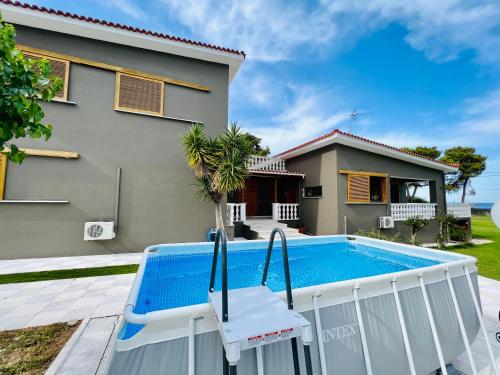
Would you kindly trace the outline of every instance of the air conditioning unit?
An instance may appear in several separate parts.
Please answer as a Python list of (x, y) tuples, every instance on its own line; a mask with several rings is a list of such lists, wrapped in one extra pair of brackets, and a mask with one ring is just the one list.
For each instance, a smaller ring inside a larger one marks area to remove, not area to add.
[(394, 228), (394, 221), (393, 217), (389, 216), (382, 216), (384, 217), (379, 217), (379, 228), (383, 229)]
[(84, 241), (99, 240), (109, 240), (115, 238), (114, 226), (114, 222), (86, 222), (84, 228)]

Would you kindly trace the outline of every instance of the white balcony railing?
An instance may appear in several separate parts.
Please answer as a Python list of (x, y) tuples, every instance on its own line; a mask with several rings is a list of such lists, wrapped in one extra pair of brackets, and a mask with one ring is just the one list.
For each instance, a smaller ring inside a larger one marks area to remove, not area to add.
[(299, 220), (299, 204), (290, 204), (272, 203), (272, 214), (273, 220)]
[(228, 203), (227, 206), (227, 224), (230, 225), (234, 225), (234, 222), (241, 222), (246, 220), (246, 203)]
[(447, 212), (458, 218), (470, 218), (471, 216), (471, 207), (469, 204), (461, 203), (449, 203), (447, 206)]
[(272, 158), (260, 156), (252, 156), (248, 163), (248, 168), (251, 170), (256, 170), (272, 172), (286, 172), (286, 168), (285, 161), (278, 158)]
[(411, 217), (418, 216), (425, 219), (431, 219), (435, 217), (437, 203), (395, 203), (391, 205), (391, 212), (392, 216), (395, 221), (403, 221)]

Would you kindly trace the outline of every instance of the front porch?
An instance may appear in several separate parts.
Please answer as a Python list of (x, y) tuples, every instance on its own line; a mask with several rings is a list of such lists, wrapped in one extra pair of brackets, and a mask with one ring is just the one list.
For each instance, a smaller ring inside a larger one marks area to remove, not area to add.
[(280, 159), (256, 156), (250, 160), (249, 167), (250, 174), (246, 181), (245, 188), (228, 195), (227, 212), (227, 221), (228, 225), (232, 225), (236, 222), (244, 222), (248, 219), (255, 218), (267, 218), (277, 221), (295, 221), (299, 219), (299, 202), (300, 184), (305, 174), (287, 171), (284, 161)]
[[(442, 194), (435, 181), (429, 180), (412, 179), (391, 177), (389, 181), (390, 187), (390, 214), (394, 221), (403, 221), (411, 217), (418, 216), (425, 219), (434, 219), (438, 213), (446, 213), (451, 214), (458, 219), (470, 219), (471, 215), (471, 208), (469, 204), (453, 203), (444, 205), (444, 196), (439, 196)], [(421, 198), (415, 194), (418, 189), (423, 190), (425, 198)]]

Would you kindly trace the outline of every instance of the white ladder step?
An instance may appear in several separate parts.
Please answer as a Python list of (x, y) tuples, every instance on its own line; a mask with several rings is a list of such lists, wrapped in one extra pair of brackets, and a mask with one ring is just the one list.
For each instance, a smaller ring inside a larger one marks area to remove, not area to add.
[(293, 310), (289, 310), (286, 303), (276, 294), (265, 286), (252, 287), (228, 290), (228, 302), (229, 322), (222, 322), (222, 292), (209, 293), (209, 301), (219, 323), (219, 331), (227, 354), (235, 353), (236, 347), (238, 352), (251, 348), (289, 339), (295, 337), (304, 336), (305, 342), (310, 342), (312, 338), (311, 324), (303, 316)]

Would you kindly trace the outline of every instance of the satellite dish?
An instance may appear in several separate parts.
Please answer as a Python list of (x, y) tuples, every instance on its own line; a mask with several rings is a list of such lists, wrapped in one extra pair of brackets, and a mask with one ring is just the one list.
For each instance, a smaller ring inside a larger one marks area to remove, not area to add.
[(493, 221), (499, 229), (500, 227), (500, 198), (493, 206), (491, 210), (491, 216)]

